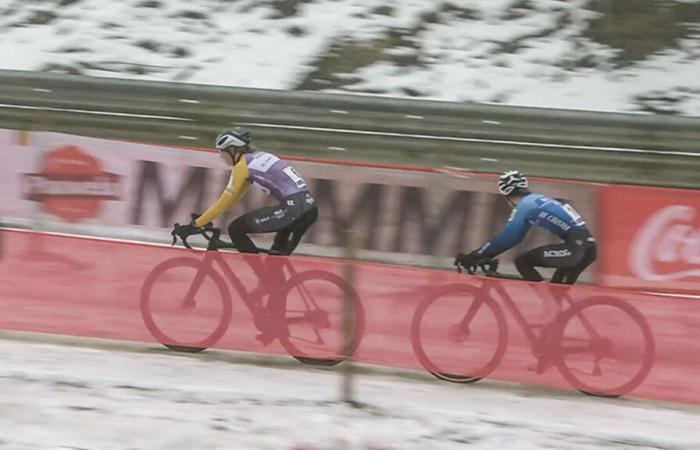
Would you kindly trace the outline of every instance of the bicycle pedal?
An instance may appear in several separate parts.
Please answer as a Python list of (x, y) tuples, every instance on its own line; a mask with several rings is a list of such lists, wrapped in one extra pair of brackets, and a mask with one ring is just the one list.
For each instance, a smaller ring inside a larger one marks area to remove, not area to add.
[(260, 333), (255, 336), (256, 341), (257, 340), (265, 346), (269, 345), (271, 343), (275, 340), (275, 337), (269, 334), (264, 333)]
[(526, 366), (526, 370), (532, 372), (536, 372), (534, 373), (540, 374), (544, 373), (548, 368), (554, 365), (554, 363), (551, 359), (547, 358), (541, 358), (537, 360), (536, 364), (528, 365)]

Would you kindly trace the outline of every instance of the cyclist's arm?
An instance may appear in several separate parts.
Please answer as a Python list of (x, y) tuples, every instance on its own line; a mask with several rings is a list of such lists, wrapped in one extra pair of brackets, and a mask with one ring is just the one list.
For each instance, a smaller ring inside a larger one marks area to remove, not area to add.
[(201, 227), (214, 220), (223, 213), (233, 207), (250, 189), (250, 185), (247, 181), (249, 177), (249, 173), (246, 159), (244, 156), (233, 168), (230, 180), (228, 185), (217, 201), (198, 218), (194, 221), (196, 226)]
[(490, 257), (494, 257), (508, 250), (521, 242), (529, 230), (531, 225), (527, 220), (529, 209), (524, 204), (522, 208), (517, 208), (516, 212), (506, 225), (500, 232), (479, 248), (478, 253), (483, 256)]

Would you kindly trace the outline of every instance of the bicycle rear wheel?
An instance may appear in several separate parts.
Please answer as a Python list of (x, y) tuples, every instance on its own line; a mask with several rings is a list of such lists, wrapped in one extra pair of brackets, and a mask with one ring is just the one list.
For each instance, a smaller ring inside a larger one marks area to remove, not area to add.
[(349, 353), (354, 354), (360, 343), (364, 327), (364, 312), (357, 293), (354, 288), (341, 277), (332, 273), (319, 270), (312, 270), (297, 274), (290, 278), (283, 287), (281, 298), (285, 301), (285, 316), (283, 322), (285, 329), (280, 338), (281, 344), (289, 354), (302, 363), (316, 365), (333, 366), (344, 360), (343, 306), (347, 294), (352, 304), (354, 338)]
[(422, 301), (414, 313), (411, 328), (411, 338), (414, 351), (419, 361), (426, 370), (439, 379), (457, 383), (473, 383), (488, 375), (498, 366), (504, 355), (507, 343), (507, 324), (502, 311), (492, 298), (482, 291), (469, 285), (455, 284), (443, 287)]
[(566, 381), (577, 390), (589, 395), (605, 397), (617, 397), (627, 394), (639, 386), (648, 375), (652, 367), (655, 355), (655, 347), (653, 335), (650, 327), (640, 312), (624, 301), (614, 297), (597, 296), (588, 298), (575, 304), (562, 315), (555, 340), (558, 344), (556, 359), (558, 369)]
[[(200, 352), (216, 344), (225, 332), (231, 319), (232, 309), (230, 295), (223, 279), (212, 267), (205, 272), (198, 286), (192, 287), (196, 276), (202, 268), (202, 261), (196, 258), (184, 257), (177, 257), (165, 261), (155, 267), (147, 277), (141, 289), (141, 313), (145, 324), (152, 336), (163, 345), (173, 350), (192, 353)], [(189, 292), (191, 298), (185, 298)]]

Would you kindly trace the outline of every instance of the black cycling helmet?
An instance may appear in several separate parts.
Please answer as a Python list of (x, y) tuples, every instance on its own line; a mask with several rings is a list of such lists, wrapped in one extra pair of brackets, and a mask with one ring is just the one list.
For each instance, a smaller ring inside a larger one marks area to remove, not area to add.
[(507, 170), (500, 176), (497, 184), (499, 192), (504, 195), (508, 196), (518, 189), (528, 189), (528, 181), (522, 173), (516, 170)]
[(220, 151), (228, 150), (230, 147), (234, 147), (234, 150), (242, 149), (247, 150), (251, 141), (251, 133), (247, 128), (238, 127), (220, 132), (216, 139), (216, 148)]

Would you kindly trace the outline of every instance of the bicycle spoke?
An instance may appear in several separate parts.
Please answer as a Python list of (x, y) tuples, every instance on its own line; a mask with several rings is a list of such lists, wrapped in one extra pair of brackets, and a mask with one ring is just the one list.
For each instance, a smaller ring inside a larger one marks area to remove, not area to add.
[[(231, 301), (223, 279), (217, 272), (207, 270), (201, 259), (177, 257), (166, 261), (157, 266), (145, 280), (141, 296), (141, 312), (147, 328), (157, 341), (171, 348), (182, 351), (200, 351), (215, 344), (225, 332), (231, 317)], [(181, 292), (186, 292), (183, 302)]]
[[(559, 356), (557, 365), (561, 373), (568, 382), (577, 389), (590, 395), (611, 396), (624, 395), (642, 383), (651, 369), (654, 359), (655, 348), (651, 330), (644, 318), (633, 306), (615, 297), (596, 296), (577, 302), (567, 311), (562, 319), (559, 338)], [(604, 330), (604, 334), (599, 333), (597, 329)]]
[[(288, 330), (288, 336), (280, 340), (290, 354), (305, 363), (332, 365), (342, 361), (344, 338), (342, 321), (343, 305), (346, 300), (346, 293), (350, 293), (355, 303), (355, 324), (356, 336), (361, 336), (360, 331), (364, 322), (363, 313), (356, 294), (340, 276), (320, 270), (314, 270), (295, 274), (289, 281), (284, 296), (284, 320)], [(353, 348), (360, 342), (357, 337)]]
[(507, 338), (506, 322), (502, 312), (494, 300), (482, 291), (467, 285), (451, 285), (436, 291), (424, 300), (415, 311), (411, 327), (411, 337), (413, 348), (420, 363), (437, 378), (458, 383), (471, 383), (494, 371), (505, 353)]

